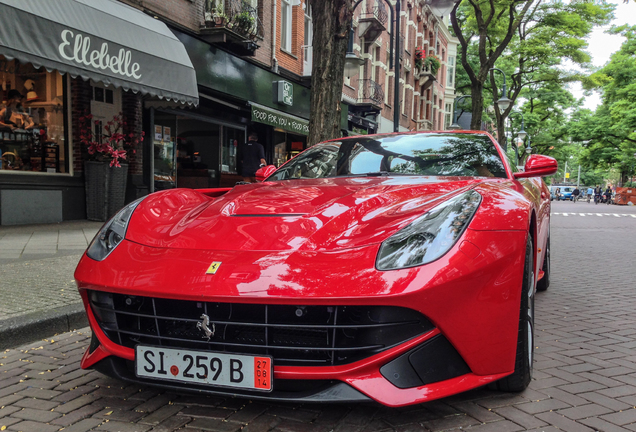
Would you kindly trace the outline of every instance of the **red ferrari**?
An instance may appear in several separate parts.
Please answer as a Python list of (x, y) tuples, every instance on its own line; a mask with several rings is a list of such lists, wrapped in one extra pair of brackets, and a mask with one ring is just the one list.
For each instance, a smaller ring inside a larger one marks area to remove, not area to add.
[(549, 286), (550, 256), (550, 192), (540, 177), (555, 173), (558, 165), (552, 157), (531, 154), (520, 171), (488, 133), (467, 131), (389, 134), (344, 138), (314, 145), (279, 168), (266, 167), (264, 181), (225, 189), (175, 189), (154, 193), (125, 207), (102, 228), (80, 261), (75, 276), (94, 335), (80, 365), (126, 381), (156, 385), (166, 389), (279, 400), (310, 401), (375, 401), (393, 407), (433, 400), (491, 383), (504, 391), (522, 391), (531, 380), (533, 356), (534, 294)]

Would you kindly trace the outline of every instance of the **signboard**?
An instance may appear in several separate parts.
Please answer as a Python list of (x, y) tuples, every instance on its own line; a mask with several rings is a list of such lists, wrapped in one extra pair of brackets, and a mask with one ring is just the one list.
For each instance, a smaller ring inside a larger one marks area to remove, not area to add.
[(269, 125), (286, 130), (293, 133), (304, 135), (308, 135), (309, 131), (309, 121), (304, 119), (287, 114), (259, 105), (251, 103), (252, 122), (253, 121)]
[(565, 176), (566, 178), (570, 178), (570, 173), (566, 173)]
[(293, 106), (293, 85), (289, 82), (282, 80), (277, 82), (277, 97), (276, 101), (289, 106)]

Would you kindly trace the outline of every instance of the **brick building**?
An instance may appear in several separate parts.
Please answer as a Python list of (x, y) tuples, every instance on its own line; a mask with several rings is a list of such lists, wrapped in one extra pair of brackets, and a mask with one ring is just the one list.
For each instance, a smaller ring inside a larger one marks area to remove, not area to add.
[[(343, 89), (343, 99), (349, 106), (349, 130), (355, 133), (380, 132), (392, 132), (394, 128), (394, 108), (399, 110), (399, 130), (443, 130), (448, 126), (453, 108), (456, 49), (458, 42), (448, 31), (448, 21), (436, 16), (425, 1), (401, 0), (399, 49), (397, 54), (399, 75), (399, 106), (394, 107), (396, 62), (391, 62), (392, 47), (391, 22), (391, 12), (383, 0), (363, 0), (356, 10), (354, 20), (355, 35), (353, 50), (363, 60), (358, 72), (346, 77)], [(439, 69), (429, 63), (433, 57), (439, 60)], [(391, 6), (395, 11), (395, 1)]]
[[(106, 27), (106, 17), (82, 29), (87, 39), (99, 40), (98, 30), (106, 32), (105, 42), (125, 51), (136, 43), (148, 48), (132, 52), (131, 63), (153, 51), (152, 61), (138, 62), (144, 69), (142, 82), (150, 77), (164, 82), (154, 87), (117, 79), (105, 72), (96, 47), (94, 70), (89, 57), (79, 71), (59, 60), (50, 66), (23, 54), (19, 61), (33, 62), (20, 72), (15, 72), (16, 56), (11, 47), (0, 46), (4, 101), (12, 85), (48, 97), (28, 102), (29, 112), (39, 113), (47, 144), (38, 148), (28, 132), (17, 141), (0, 133), (4, 158), (0, 176), (0, 224), (49, 222), (87, 218), (85, 187), (86, 149), (79, 143), (82, 139), (81, 121), (89, 113), (98, 132), (116, 115), (123, 113), (126, 135), (145, 133), (145, 140), (128, 156), (126, 202), (157, 190), (176, 187), (229, 187), (242, 178), (236, 157), (249, 132), (256, 132), (265, 149), (267, 162), (279, 165), (307, 146), (312, 58), (313, 19), (306, 0), (88, 0), (94, 13), (119, 7), (119, 12), (108, 15), (119, 22)], [(384, 0), (365, 0), (356, 8), (354, 49), (363, 61), (357, 73), (345, 79), (342, 95), (342, 131), (348, 134), (393, 131), (393, 109), (400, 110), (400, 130), (443, 129), (452, 109), (455, 42), (444, 23), (420, 0), (401, 0), (399, 62), (391, 64), (390, 12)], [(161, 28), (183, 52), (178, 61), (171, 59), (163, 40), (136, 32), (142, 21), (151, 33)], [(434, 54), (442, 61), (438, 71), (416, 61), (416, 50), (429, 60)], [(196, 86), (186, 98), (165, 89), (186, 87), (190, 73)], [(23, 28), (38, 16), (13, 10)], [(398, 107), (394, 107), (394, 78), (397, 64), (400, 80)], [(50, 168), (41, 163), (45, 150), (59, 159)], [(170, 69), (181, 61), (188, 64), (190, 72), (178, 75)], [(79, 33), (72, 25), (72, 12), (59, 24), (69, 26), (71, 34)], [(63, 0), (71, 12), (82, 6), (77, 0)], [(4, 28), (10, 24), (11, 14), (5, 12), (0, 19)], [(83, 53), (78, 41), (75, 46), (75, 55), (90, 55), (90, 47)], [(52, 43), (59, 44), (60, 34), (51, 35)], [(57, 46), (45, 48), (55, 53)]]

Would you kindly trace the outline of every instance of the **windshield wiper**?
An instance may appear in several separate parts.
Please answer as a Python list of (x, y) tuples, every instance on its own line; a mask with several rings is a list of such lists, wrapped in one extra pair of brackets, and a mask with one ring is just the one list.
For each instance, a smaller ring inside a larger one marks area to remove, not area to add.
[(368, 177), (379, 176), (388, 176), (393, 174), (387, 171), (379, 171), (377, 172), (371, 172), (363, 174), (363, 175)]

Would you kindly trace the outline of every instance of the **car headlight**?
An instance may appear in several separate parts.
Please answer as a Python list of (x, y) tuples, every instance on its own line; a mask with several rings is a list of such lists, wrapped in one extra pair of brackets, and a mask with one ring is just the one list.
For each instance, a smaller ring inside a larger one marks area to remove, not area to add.
[(125, 237), (129, 221), (135, 209), (144, 198), (140, 198), (124, 207), (102, 227), (89, 246), (87, 250), (87, 256), (97, 261), (102, 261), (110, 254)]
[(437, 206), (396, 233), (383, 242), (378, 253), (376, 264), (377, 270), (392, 270), (417, 266), (432, 262), (445, 254), (455, 243), (467, 227), (479, 206), (482, 198), (474, 189), (456, 196)]

